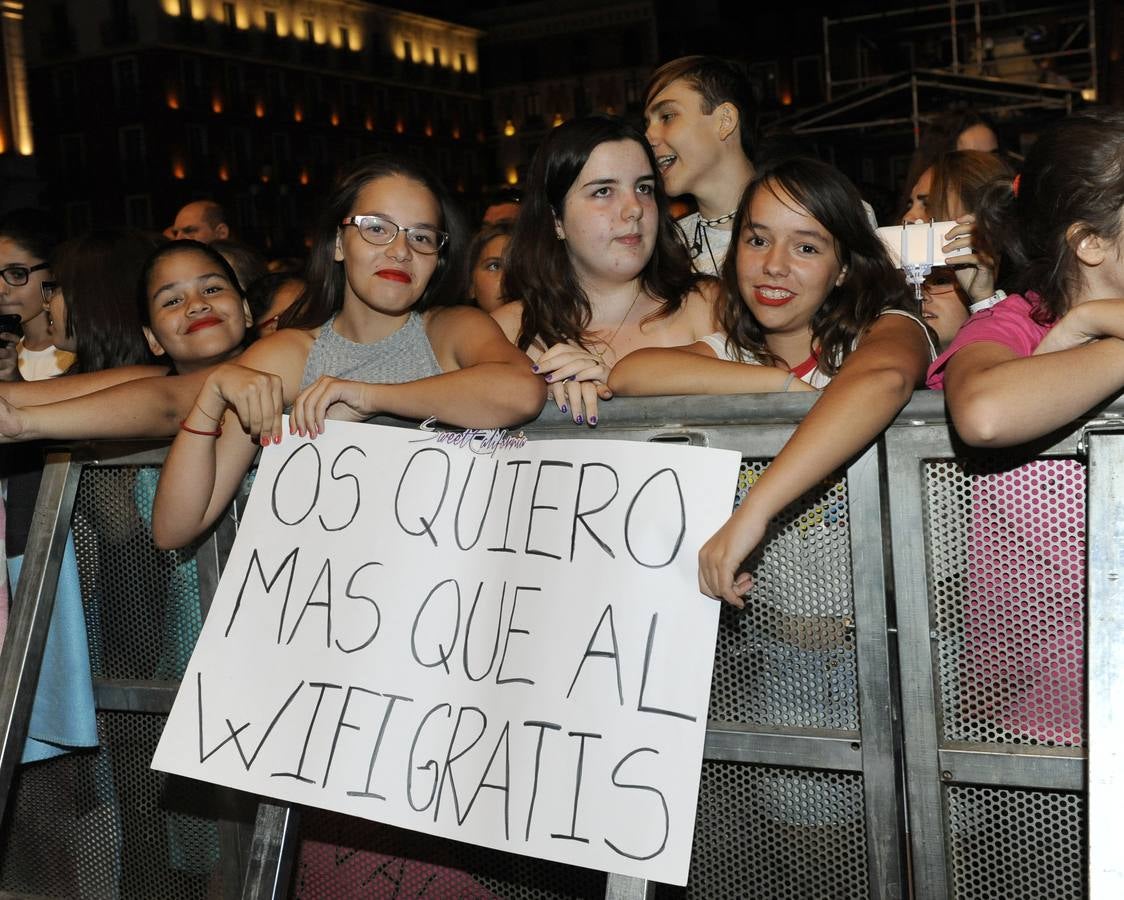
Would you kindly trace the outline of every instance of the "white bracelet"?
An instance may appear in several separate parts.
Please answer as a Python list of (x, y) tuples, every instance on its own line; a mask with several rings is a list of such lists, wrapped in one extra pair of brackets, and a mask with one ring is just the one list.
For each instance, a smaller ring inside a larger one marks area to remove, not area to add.
[(992, 295), (969, 305), (969, 312), (972, 314), (994, 307), (1008, 296), (1004, 290), (998, 290)]
[(783, 384), (782, 388), (782, 392), (788, 392), (790, 387), (793, 382), (795, 378), (795, 373), (789, 372)]

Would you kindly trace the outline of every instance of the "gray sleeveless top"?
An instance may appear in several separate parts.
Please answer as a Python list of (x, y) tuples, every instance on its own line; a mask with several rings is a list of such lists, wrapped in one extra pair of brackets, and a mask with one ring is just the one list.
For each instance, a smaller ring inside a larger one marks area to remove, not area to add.
[(426, 332), (422, 316), (413, 311), (404, 325), (386, 338), (370, 344), (353, 343), (334, 330), (335, 315), (323, 325), (310, 351), (301, 381), (301, 391), (309, 386), (320, 376), (325, 374), (344, 379), (370, 383), (398, 384), (442, 374)]

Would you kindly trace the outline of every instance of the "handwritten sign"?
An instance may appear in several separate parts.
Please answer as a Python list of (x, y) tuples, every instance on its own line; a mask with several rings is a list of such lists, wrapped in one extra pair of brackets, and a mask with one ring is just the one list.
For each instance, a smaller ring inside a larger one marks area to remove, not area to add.
[(739, 458), (731, 451), (599, 440), (526, 442), (333, 422), (316, 441), (289, 440), (264, 452), (246, 514), (154, 759), (156, 769), (507, 851), (677, 884), (687, 880), (719, 606), (697, 590), (697, 549), (728, 516)]

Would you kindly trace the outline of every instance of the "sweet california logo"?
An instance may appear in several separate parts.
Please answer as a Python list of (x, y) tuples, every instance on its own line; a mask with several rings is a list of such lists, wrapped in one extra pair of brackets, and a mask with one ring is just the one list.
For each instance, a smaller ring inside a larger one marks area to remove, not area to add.
[(467, 448), (477, 455), (494, 456), (497, 451), (523, 448), (527, 443), (527, 438), (522, 431), (511, 435), (507, 429), (465, 429), (461, 431), (449, 431), (438, 430), (436, 426), (437, 418), (431, 416), (419, 425), (419, 430), (430, 433), (427, 437), (414, 442), (436, 440), (437, 444), (442, 444)]

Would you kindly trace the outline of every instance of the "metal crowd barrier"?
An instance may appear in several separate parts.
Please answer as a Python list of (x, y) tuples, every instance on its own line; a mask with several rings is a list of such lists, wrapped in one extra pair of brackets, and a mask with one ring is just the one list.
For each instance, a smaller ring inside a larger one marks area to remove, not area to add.
[[(303, 810), (151, 772), (147, 765), (234, 532), (238, 505), (193, 556), (158, 552), (151, 546), (146, 513), (163, 450), (94, 445), (54, 452), (49, 459), (0, 666), (0, 800), (6, 812), (0, 838), (0, 896), (212, 898), (448, 897), (789, 900), (1099, 898), (1124, 896), (1124, 864), (1109, 838), (1124, 796), (1114, 772), (1124, 730), (1120, 693), (1124, 543), (1124, 437), (1113, 432), (1124, 404), (1109, 407), (1093, 422), (1020, 451), (970, 452), (949, 433), (940, 394), (918, 393), (879, 442), (789, 508), (771, 526), (754, 568), (755, 585), (745, 611), (722, 610), (690, 878), (685, 890), (507, 854), (307, 809)], [(575, 428), (550, 411), (526, 429), (527, 436), (681, 442), (738, 449), (744, 457), (735, 504), (784, 444), (811, 401), (795, 396), (614, 400), (597, 430)], [(100, 749), (24, 766), (18, 765), (68, 528), (76, 539), (98, 709)], [(435, 864), (469, 874), (442, 882)]]

